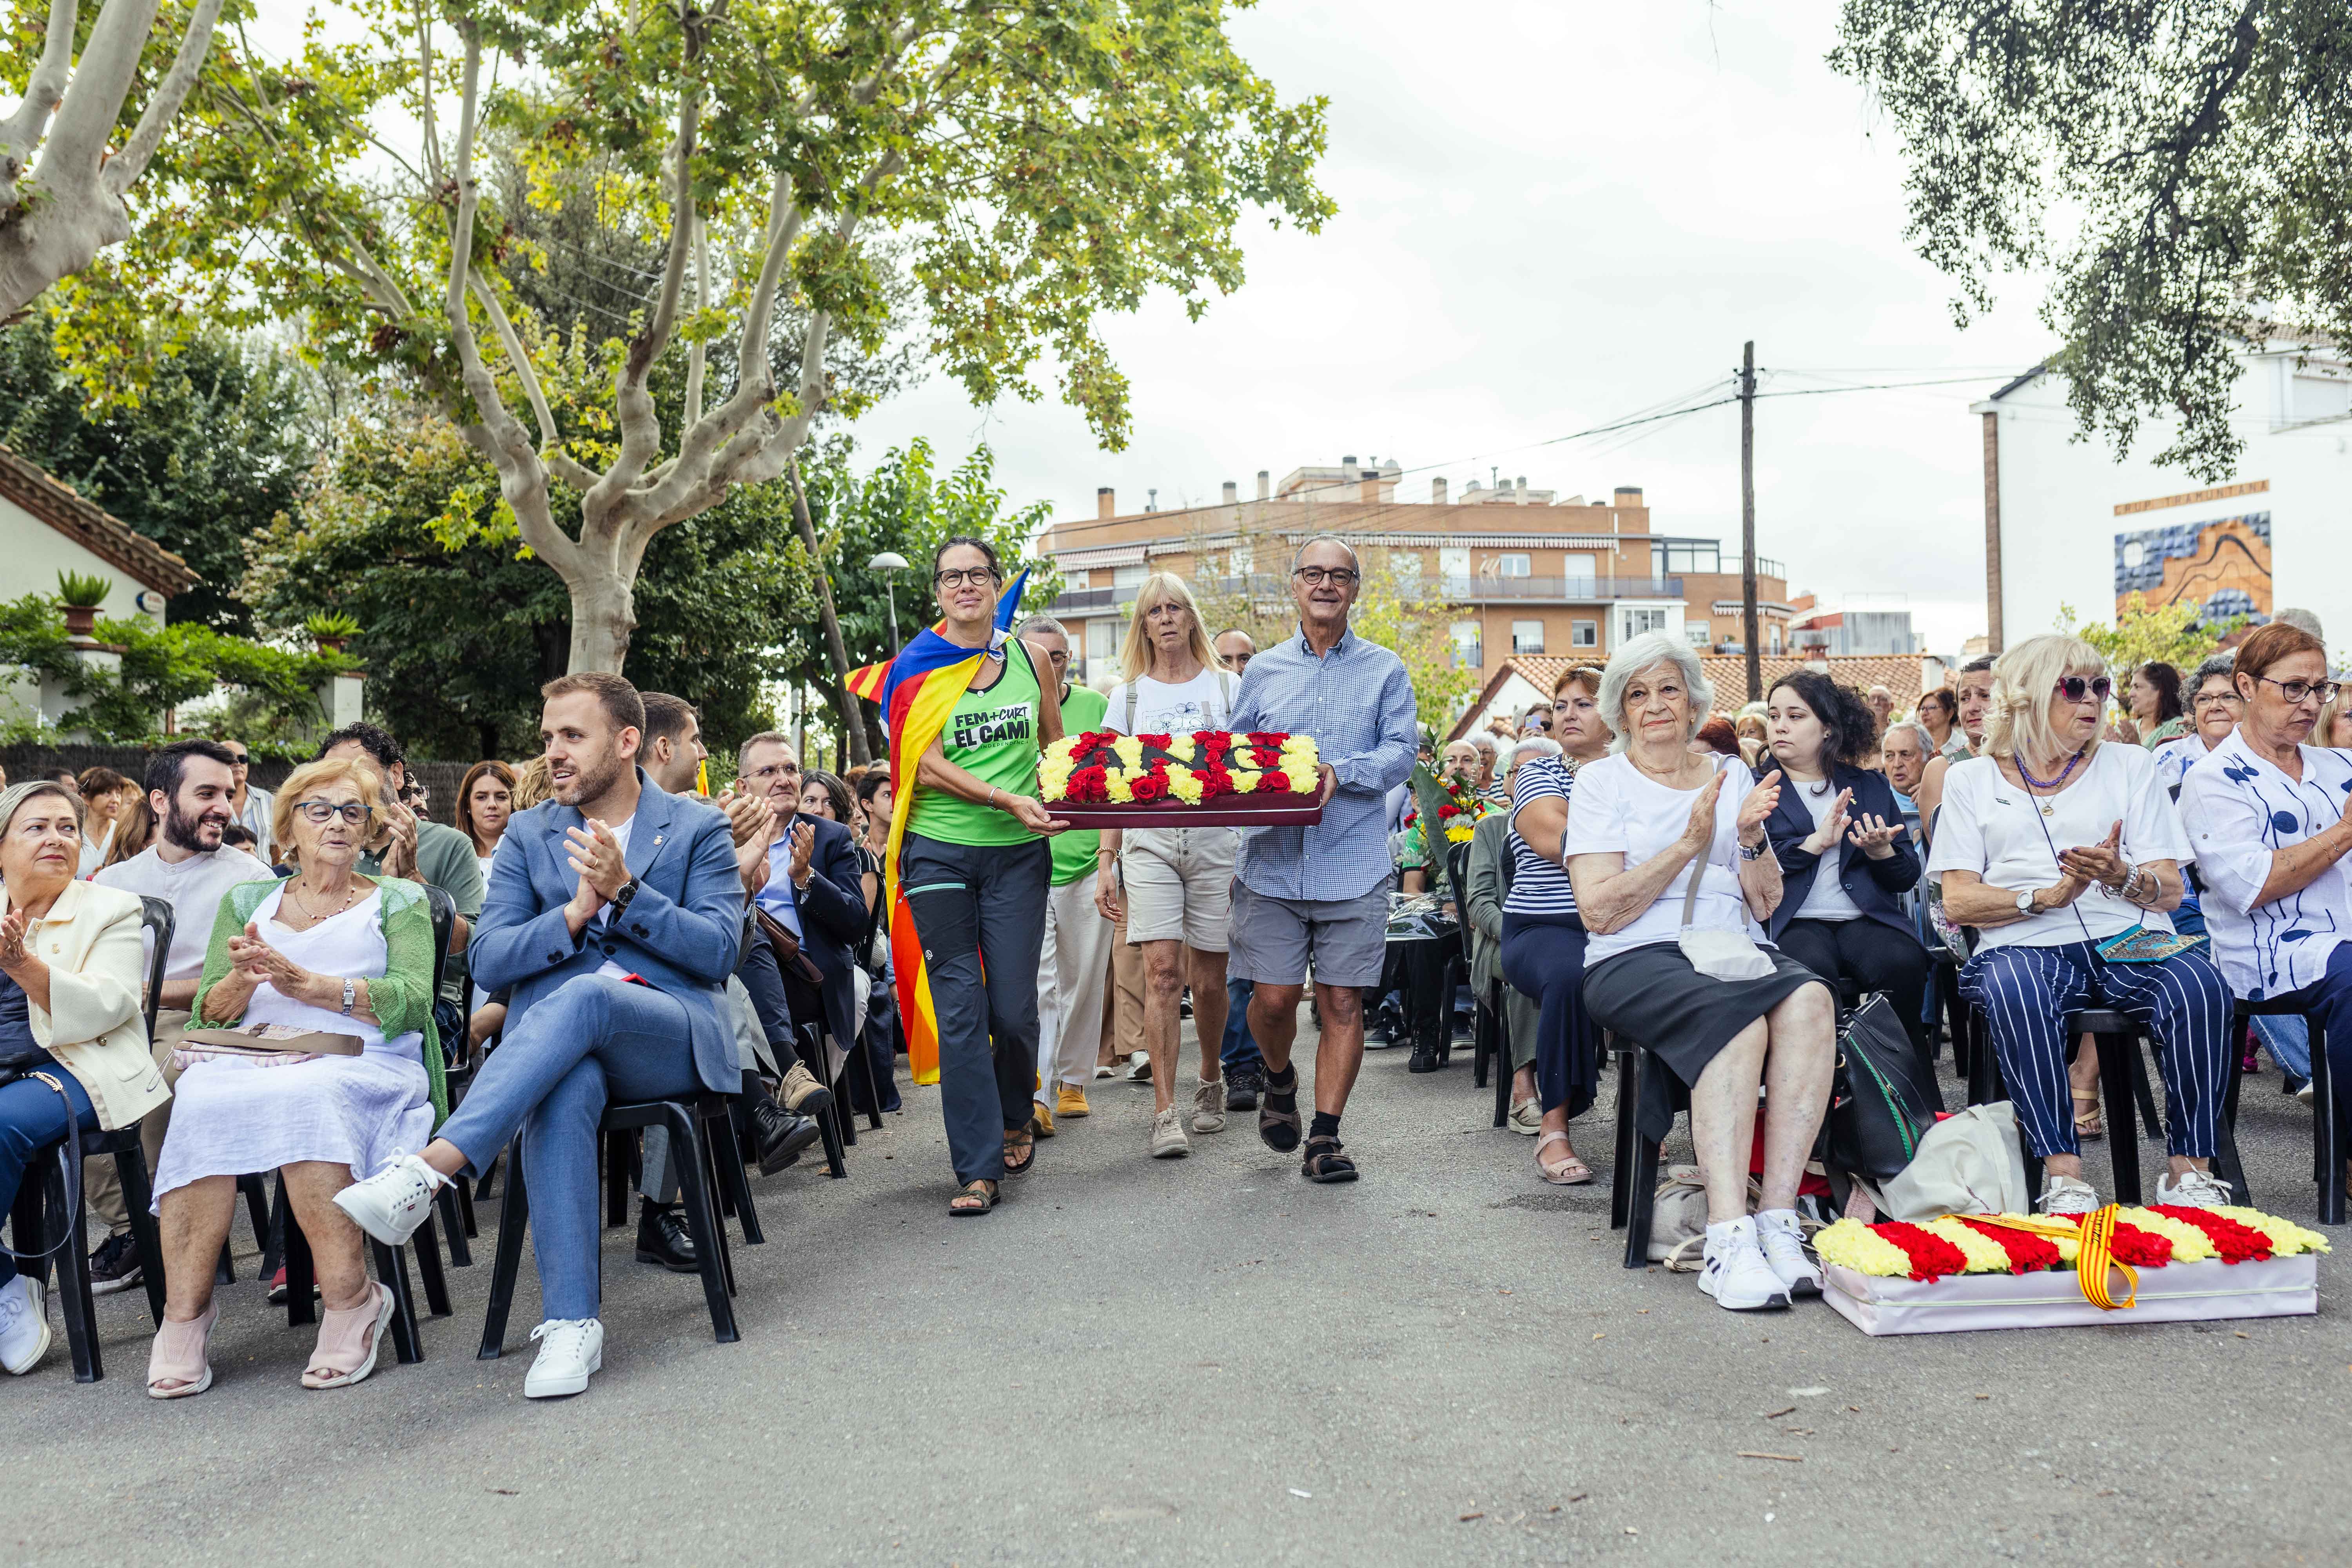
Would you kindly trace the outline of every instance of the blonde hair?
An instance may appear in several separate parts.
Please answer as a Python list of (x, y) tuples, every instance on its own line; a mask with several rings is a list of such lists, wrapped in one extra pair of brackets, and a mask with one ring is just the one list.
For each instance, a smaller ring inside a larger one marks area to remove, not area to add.
[[(2069, 675), (2094, 677), (2105, 673), (2105, 664), (2098, 650), (2080, 638), (2055, 632), (2031, 637), (2004, 652), (1992, 665), (1993, 686), (1984, 721), (1984, 752), (2014, 759), (2021, 751), (2044, 760), (2070, 750), (2057, 738), (2050, 719), (2058, 680)], [(2086, 764), (2100, 742), (2100, 725), (2081, 752)]]
[(271, 822), (272, 847), (278, 858), (288, 864), (299, 863), (299, 846), (294, 835), (297, 804), (307, 792), (338, 784), (350, 784), (372, 813), (369, 835), (362, 845), (373, 852), (387, 834), (382, 816), (383, 777), (372, 760), (362, 758), (325, 758), (297, 767), (279, 786), (273, 802)]
[(1150, 674), (1152, 645), (1146, 628), (1148, 608), (1163, 600), (1177, 604), (1190, 616), (1187, 647), (1205, 670), (1223, 668), (1206, 633), (1196, 602), (1183, 580), (1172, 573), (1160, 572), (1150, 574), (1138, 589), (1134, 612), (1122, 643), (1119, 659), (1123, 679), (1132, 683)]
[(544, 754), (530, 759), (518, 769), (510, 803), (510, 812), (517, 815), (551, 798), (552, 792), (549, 765)]

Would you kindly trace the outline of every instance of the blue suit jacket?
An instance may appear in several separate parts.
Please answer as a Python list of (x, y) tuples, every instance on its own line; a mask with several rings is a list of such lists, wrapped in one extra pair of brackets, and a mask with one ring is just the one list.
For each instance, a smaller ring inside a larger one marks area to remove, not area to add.
[[(853, 836), (846, 826), (825, 818), (796, 815), (793, 824), (810, 823), (815, 830), (808, 887), (792, 889), (801, 919), (803, 950), (824, 977), (824, 1029), (845, 1049), (852, 1040), (856, 1002), (851, 971), (857, 966), (856, 946), (866, 935), (870, 924)], [(785, 880), (780, 868), (772, 870), (766, 894), (772, 894)]]
[[(1838, 845), (1833, 862), (1840, 884), (1864, 917), (1911, 936), (1916, 934), (1913, 920), (1901, 909), (1900, 896), (1916, 886), (1923, 870), (1907, 832), (1897, 836), (1891, 858), (1874, 861), (1848, 839)], [(1768, 936), (1776, 940), (1804, 903), (1824, 860), (1801, 847), (1814, 833), (1814, 822), (1800, 793), (1807, 787), (1783, 776), (1780, 800), (1766, 825), (1769, 839), (1783, 875), (1783, 897), (1767, 924)], [(1904, 820), (1891, 787), (1881, 773), (1841, 765), (1830, 770), (1830, 790), (1853, 789), (1848, 819), (1874, 815), (1883, 821), (1899, 823)]]
[(565, 830), (584, 823), (578, 809), (547, 801), (513, 817), (497, 850), (479, 921), (468, 951), (476, 984), (487, 991), (512, 990), (509, 1004), (515, 1020), (568, 980), (595, 973), (609, 958), (685, 1005), (697, 1076), (714, 1091), (737, 1092), (741, 1087), (734, 1030), (723, 1007), (724, 987), (738, 961), (745, 903), (729, 825), (724, 814), (700, 800), (665, 794), (639, 769), (640, 796), (625, 859), (640, 886), (620, 919), (592, 921), (577, 938), (568, 930), (562, 910), (579, 883), (567, 862)]

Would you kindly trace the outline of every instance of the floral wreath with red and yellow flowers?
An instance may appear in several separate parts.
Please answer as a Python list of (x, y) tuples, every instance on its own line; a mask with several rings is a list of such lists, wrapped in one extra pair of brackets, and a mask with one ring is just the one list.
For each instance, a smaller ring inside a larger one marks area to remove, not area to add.
[(1129, 736), (1097, 730), (1066, 738), (1045, 748), (1040, 765), (1040, 795), (1045, 802), (1148, 804), (1171, 800), (1192, 805), (1225, 795), (1313, 796), (1319, 793), (1318, 752), (1312, 738), (1268, 731), (1240, 734), (1207, 730), (1182, 736), (1162, 733)]

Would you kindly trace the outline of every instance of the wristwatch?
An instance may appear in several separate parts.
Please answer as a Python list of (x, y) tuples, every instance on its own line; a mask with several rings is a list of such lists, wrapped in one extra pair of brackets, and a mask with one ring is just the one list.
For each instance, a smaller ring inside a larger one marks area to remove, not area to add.
[(357, 980), (353, 977), (347, 976), (343, 978), (341, 1013), (347, 1017), (352, 1015), (355, 1005), (357, 991)]
[(2032, 914), (2034, 910), (2035, 890), (2028, 890), (2018, 894), (2016, 900), (2016, 908), (2021, 913)]
[(639, 886), (637, 879), (633, 876), (614, 894), (610, 901), (615, 916), (625, 910), (634, 897)]
[(1769, 847), (1769, 837), (1752, 847), (1742, 841), (1738, 846), (1739, 858), (1745, 861), (1751, 861), (1760, 858)]

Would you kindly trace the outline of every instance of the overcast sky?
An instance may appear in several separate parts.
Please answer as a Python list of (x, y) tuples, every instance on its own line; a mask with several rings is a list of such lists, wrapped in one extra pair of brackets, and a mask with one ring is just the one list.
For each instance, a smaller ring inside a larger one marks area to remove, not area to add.
[(1631, 5), (1269, 0), (1233, 26), (1241, 52), (1287, 97), (1328, 96), (1330, 144), (1321, 178), (1341, 212), (1316, 236), (1246, 223), (1247, 284), (1191, 324), (1171, 298), (1108, 324), (1107, 339), (1133, 384), (1134, 431), (1127, 451), (1102, 452), (1076, 414), (1052, 402), (974, 410), (951, 381), (933, 379), (856, 426), (862, 458), (920, 434), (953, 460), (984, 439), (1014, 500), (1049, 500), (1058, 516), (1092, 516), (1097, 486), (1116, 485), (1123, 510), (1215, 500), (1221, 482), (1356, 456), (1394, 458), (1410, 470), (1398, 499), (1423, 500), (1432, 471), (1461, 487), (1494, 468), (1568, 495), (1643, 486), (1658, 531), (1738, 537), (1738, 408), (1726, 406), (1597, 440), (1537, 445), (1730, 380), (1744, 339), (1754, 337), (1769, 390), (1974, 375), (1968, 384), (1766, 400), (1758, 406), (1759, 549), (1828, 600), (1908, 607), (1938, 652), (1983, 629), (1980, 428), (1966, 406), (2046, 352), (2036, 283), (2010, 279), (1996, 314), (1961, 332), (1951, 324), (1948, 285), (1903, 243), (1902, 168), (1894, 139), (1854, 85), (1827, 69), (1836, 6), (1771, 0), (1650, 0)]

